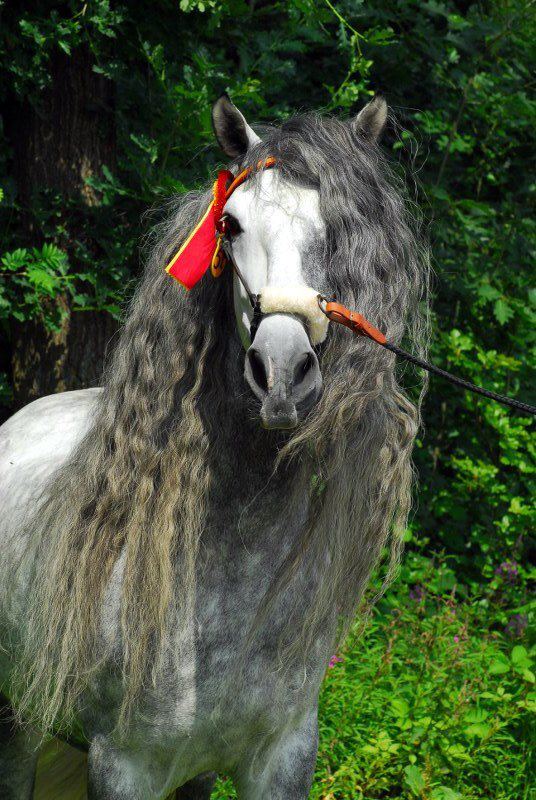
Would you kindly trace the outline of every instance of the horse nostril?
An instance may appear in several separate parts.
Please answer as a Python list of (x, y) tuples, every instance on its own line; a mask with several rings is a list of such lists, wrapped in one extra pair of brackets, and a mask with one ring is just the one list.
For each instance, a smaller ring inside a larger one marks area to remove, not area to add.
[(313, 362), (312, 358), (310, 354), (307, 354), (305, 359), (302, 365), (301, 370), (304, 375), (306, 375), (309, 370), (311, 369)]
[(298, 363), (298, 364), (295, 370), (295, 384), (297, 384), (304, 380), (307, 375), (311, 370), (313, 366), (314, 362), (312, 355), (309, 353), (307, 353), (302, 361)]
[(265, 392), (268, 393), (268, 383), (265, 366), (263, 361), (257, 350), (250, 350), (248, 353), (248, 358), (251, 370), (252, 377), (259, 388)]

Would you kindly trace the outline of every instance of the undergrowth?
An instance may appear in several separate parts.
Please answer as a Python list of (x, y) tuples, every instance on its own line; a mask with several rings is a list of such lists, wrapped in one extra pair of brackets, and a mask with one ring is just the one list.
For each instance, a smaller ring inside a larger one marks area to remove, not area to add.
[[(534, 747), (534, 716), (536, 701), (534, 666), (536, 648), (530, 646), (529, 631), (535, 603), (527, 602), (527, 583), (532, 575), (515, 561), (500, 562), (490, 578), (476, 587), (458, 583), (451, 560), (444, 555), (424, 556), (417, 546), (406, 555), (400, 578), (375, 610), (363, 634), (357, 624), (340, 654), (327, 673), (320, 700), (320, 749), (311, 800), (478, 800), (534, 800), (536, 794), (531, 757)], [(212, 797), (221, 800), (235, 797), (230, 781), (220, 781)]]

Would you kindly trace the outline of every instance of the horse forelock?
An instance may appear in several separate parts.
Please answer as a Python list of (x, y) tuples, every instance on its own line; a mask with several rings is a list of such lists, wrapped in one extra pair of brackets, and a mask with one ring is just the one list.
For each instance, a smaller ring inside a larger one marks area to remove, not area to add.
[[(196, 562), (208, 505), (211, 479), (211, 449), (232, 447), (237, 426), (253, 427), (241, 375), (240, 348), (232, 306), (231, 274), (217, 281), (204, 280), (186, 296), (162, 269), (202, 214), (211, 195), (197, 191), (171, 203), (169, 214), (148, 236), (145, 273), (106, 374), (105, 390), (94, 426), (67, 464), (56, 474), (47, 497), (33, 522), (33, 539), (39, 559), (28, 616), (28, 633), (18, 676), (21, 714), (31, 714), (43, 730), (57, 724), (59, 716), (68, 716), (103, 658), (97, 644), (103, 595), (120, 552), (124, 558), (121, 620), (125, 693), (121, 711), (125, 720), (144, 683), (159, 669), (170, 606), (179, 595), (186, 614), (194, 599)], [(390, 535), (393, 566), (400, 550), (400, 532), (410, 507), (411, 449), (419, 419), (418, 403), (410, 402), (398, 385), (392, 355), (344, 330), (332, 330), (320, 353), (325, 390), (318, 404), (278, 452), (272, 436), (261, 431), (253, 437), (255, 446), (266, 449), (268, 469), (286, 464), (311, 478), (311, 521), (297, 539), (287, 567), (276, 577), (264, 608), (297, 571), (330, 561), (311, 608), (307, 628), (297, 632), (298, 621), (289, 618), (289, 637), (301, 654), (307, 651), (319, 626), (332, 611), (350, 620), (379, 551)], [(378, 148), (354, 133), (346, 123), (306, 114), (269, 131), (248, 156), (250, 164), (273, 154), (281, 180), (317, 189), (326, 233), (317, 267), (319, 287), (365, 315), (395, 342), (405, 334), (418, 352), (425, 348), (426, 322), (418, 307), (426, 292), (426, 260), (413, 235), (410, 219)]]

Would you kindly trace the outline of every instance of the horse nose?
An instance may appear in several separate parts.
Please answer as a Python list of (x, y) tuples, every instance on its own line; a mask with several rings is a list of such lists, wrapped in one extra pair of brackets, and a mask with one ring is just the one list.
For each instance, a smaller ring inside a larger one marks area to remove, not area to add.
[(261, 402), (261, 418), (263, 426), (270, 429), (290, 429), (296, 426), (300, 417), (304, 415), (315, 403), (321, 391), (322, 381), (318, 359), (310, 344), (309, 339), (302, 324), (297, 320), (284, 315), (274, 314), (263, 319), (259, 327), (253, 343), (246, 354), (245, 377), (253, 392)]

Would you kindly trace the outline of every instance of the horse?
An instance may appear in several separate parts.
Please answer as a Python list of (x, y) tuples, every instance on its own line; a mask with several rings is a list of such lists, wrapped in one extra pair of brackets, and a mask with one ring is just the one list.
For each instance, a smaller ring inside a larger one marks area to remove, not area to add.
[[(370, 575), (384, 550), (391, 575), (399, 559), (412, 490), (411, 452), (419, 424), (420, 402), (402, 389), (392, 353), (333, 325), (322, 341), (313, 340), (308, 312), (290, 302), (305, 286), (357, 309), (396, 343), (405, 336), (417, 350), (426, 344), (426, 257), (402, 183), (383, 155), (378, 141), (389, 113), (384, 98), (375, 97), (349, 121), (307, 112), (256, 133), (226, 94), (212, 108), (213, 131), (234, 172), (250, 167), (249, 177), (229, 196), (224, 210), (235, 269), (226, 268), (216, 281), (207, 275), (186, 293), (164, 269), (205, 213), (211, 195), (208, 187), (173, 199), (145, 242), (145, 269), (104, 374), (103, 388), (69, 391), (38, 399), (16, 413), (0, 429), (0, 679), (5, 713), (0, 724), (0, 794), (3, 800), (27, 800), (31, 797), (39, 745), (47, 735), (59, 738), (87, 752), (87, 790), (90, 800), (156, 800), (174, 793), (186, 800), (209, 798), (217, 774), (230, 775), (241, 800), (306, 800), (311, 788), (318, 744), (317, 697), (328, 662), (363, 602)], [(247, 286), (253, 293), (272, 286), (283, 300), (253, 324)]]

